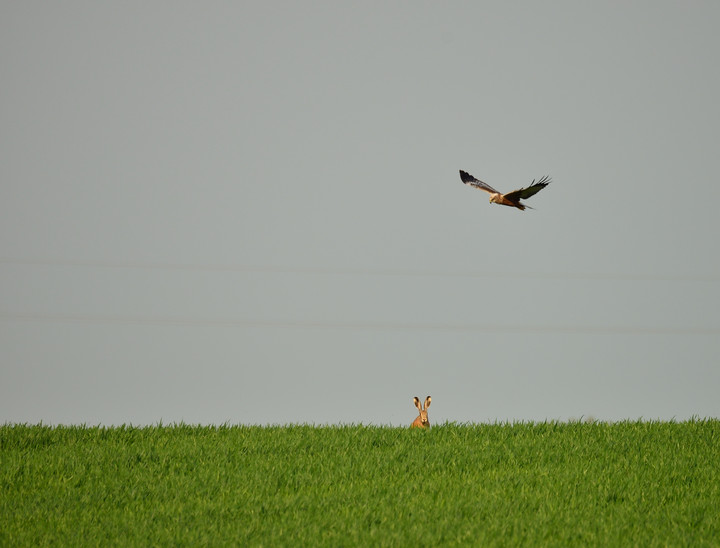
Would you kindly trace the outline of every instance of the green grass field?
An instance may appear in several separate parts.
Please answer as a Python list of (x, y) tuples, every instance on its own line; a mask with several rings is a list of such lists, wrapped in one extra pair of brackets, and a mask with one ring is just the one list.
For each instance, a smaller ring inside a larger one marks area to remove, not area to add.
[(0, 546), (86, 545), (373, 546), (533, 545), (546, 546), (720, 546), (720, 420), (695, 420), (687, 422), (555, 423), (476, 425), (440, 424), (427, 431), (403, 428), (354, 426), (254, 426), (54, 427), (15, 425), (0, 426)]

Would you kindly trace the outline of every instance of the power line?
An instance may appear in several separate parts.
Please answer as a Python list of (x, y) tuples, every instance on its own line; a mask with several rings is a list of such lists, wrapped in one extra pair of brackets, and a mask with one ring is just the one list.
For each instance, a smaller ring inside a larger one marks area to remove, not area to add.
[(26, 314), (0, 314), (0, 320), (15, 322), (126, 325), (153, 325), (176, 326), (263, 328), (280, 329), (344, 330), (359, 331), (410, 331), (467, 332), (510, 334), (557, 334), (602, 335), (687, 335), (716, 336), (720, 335), (720, 328), (698, 327), (621, 326), (517, 325), (505, 325), (421, 322), (404, 322), (349, 320), (332, 321), (320, 320), (269, 320), (226, 318), (204, 318), (124, 316)]
[(462, 278), (513, 279), (576, 280), (580, 281), (677, 282), (720, 282), (720, 274), (687, 275), (618, 273), (606, 272), (519, 272), (442, 270), (395, 268), (338, 267), (284, 265), (160, 263), (125, 261), (80, 261), (45, 259), (24, 259), (0, 258), (0, 265), (62, 267), (127, 270), (155, 270), (223, 272), (346, 276)]

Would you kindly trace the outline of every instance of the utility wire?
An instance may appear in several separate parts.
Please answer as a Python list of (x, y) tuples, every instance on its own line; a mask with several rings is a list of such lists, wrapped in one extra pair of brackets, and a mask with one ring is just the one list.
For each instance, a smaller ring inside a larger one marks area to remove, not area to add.
[(0, 314), (0, 320), (14, 322), (88, 324), (191, 326), (224, 326), (249, 328), (296, 329), (372, 331), (418, 331), (526, 334), (647, 335), (689, 335), (716, 336), (720, 335), (720, 328), (704, 327), (617, 326), (523, 325), (506, 325), (389, 321), (340, 320), (336, 321), (322, 320), (269, 320), (226, 318), (203, 318), (123, 316), (27, 314)]
[(595, 281), (652, 281), (675, 282), (720, 282), (720, 274), (680, 275), (665, 274), (594, 272), (515, 272), (442, 270), (389, 268), (337, 267), (289, 265), (213, 264), (184, 264), (118, 261), (79, 261), (44, 259), (24, 259), (0, 258), (0, 265), (11, 266), (32, 266), (110, 269), (121, 269), (221, 272), (284, 274), (354, 276), (395, 277), (477, 278), (504, 279), (529, 279)]

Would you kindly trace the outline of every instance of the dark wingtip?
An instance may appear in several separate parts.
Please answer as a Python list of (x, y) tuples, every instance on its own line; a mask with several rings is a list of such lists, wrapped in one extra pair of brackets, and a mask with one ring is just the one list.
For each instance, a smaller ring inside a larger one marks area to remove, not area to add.
[(474, 181), (474, 177), (473, 177), (468, 173), (462, 170), (459, 170), (460, 176), (462, 181), (465, 183), (469, 182)]

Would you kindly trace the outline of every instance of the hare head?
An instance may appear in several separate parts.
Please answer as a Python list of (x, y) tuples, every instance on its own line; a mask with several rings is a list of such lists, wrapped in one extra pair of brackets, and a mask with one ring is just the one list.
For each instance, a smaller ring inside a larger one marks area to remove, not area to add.
[(419, 416), (415, 419), (411, 425), (411, 428), (429, 428), (430, 426), (427, 409), (428, 409), (431, 403), (431, 397), (427, 396), (423, 407), (419, 398), (414, 396), (414, 403), (419, 412)]

